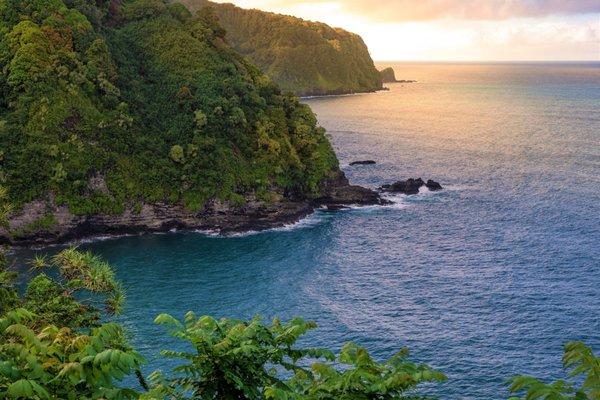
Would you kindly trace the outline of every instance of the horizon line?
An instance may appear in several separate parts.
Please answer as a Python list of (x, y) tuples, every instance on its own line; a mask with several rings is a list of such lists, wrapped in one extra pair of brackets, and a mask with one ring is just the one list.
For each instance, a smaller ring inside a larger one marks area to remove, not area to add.
[(600, 63), (600, 59), (592, 60), (429, 60), (425, 59), (407, 60), (375, 60), (374, 58), (373, 62), (376, 63), (445, 63)]

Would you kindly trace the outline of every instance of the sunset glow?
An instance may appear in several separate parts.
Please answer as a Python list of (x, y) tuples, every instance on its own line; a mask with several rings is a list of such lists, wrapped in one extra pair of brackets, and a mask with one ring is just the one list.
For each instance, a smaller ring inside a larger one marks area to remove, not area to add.
[(600, 60), (600, 2), (595, 1), (487, 0), (481, 1), (463, 0), (385, 0), (376, 2), (363, 0), (333, 1), (325, 0), (232, 0), (236, 5), (247, 8), (258, 8), (322, 22), (360, 34), (368, 45), (374, 60), (502, 60)]

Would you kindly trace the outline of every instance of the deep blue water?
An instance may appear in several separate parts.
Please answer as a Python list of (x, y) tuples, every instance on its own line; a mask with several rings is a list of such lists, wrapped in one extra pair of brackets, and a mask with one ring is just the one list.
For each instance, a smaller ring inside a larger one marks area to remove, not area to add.
[[(127, 309), (121, 320), (131, 332), (133, 342), (150, 360), (146, 372), (167, 365), (153, 357), (160, 349), (173, 347), (173, 342), (151, 321), (163, 311), (181, 317), (188, 310), (207, 315), (249, 318), (258, 313), (267, 318), (301, 316), (317, 321), (320, 328), (308, 337), (310, 344), (338, 349), (350, 339), (368, 347), (378, 359), (386, 358), (402, 347), (409, 346), (414, 358), (445, 371), (450, 380), (427, 390), (445, 399), (507, 399), (507, 378), (525, 372), (550, 379), (562, 376), (560, 363), (563, 344), (570, 340), (584, 340), (600, 352), (600, 65), (520, 65), (402, 64), (395, 66), (399, 78), (420, 80), (414, 85), (393, 84), (390, 92), (308, 100), (332, 139), (345, 171), (353, 182), (373, 187), (403, 177), (435, 178), (448, 188), (443, 192), (396, 198), (396, 206), (356, 209), (332, 214), (318, 213), (292, 228), (224, 239), (190, 232), (115, 239), (84, 245), (105, 257), (115, 266), (128, 291)], [(359, 159), (377, 159), (376, 166), (348, 167), (348, 162)]]

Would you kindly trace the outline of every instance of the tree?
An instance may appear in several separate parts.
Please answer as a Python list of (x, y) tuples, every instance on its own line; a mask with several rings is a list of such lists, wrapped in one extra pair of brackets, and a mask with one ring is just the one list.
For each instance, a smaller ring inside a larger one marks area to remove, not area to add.
[(169, 327), (171, 335), (190, 344), (194, 352), (162, 351), (163, 356), (184, 360), (184, 363), (174, 369), (175, 376), (167, 377), (161, 372), (155, 372), (151, 377), (153, 387), (147, 398), (153, 398), (200, 399), (204, 400), (263, 399), (263, 390), (268, 386), (291, 394), (291, 389), (281, 377), (277, 368), (290, 371), (304, 370), (297, 362), (306, 357), (334, 357), (329, 351), (318, 349), (302, 349), (293, 347), (298, 338), (309, 330), (315, 328), (315, 324), (298, 318), (284, 324), (276, 319), (269, 327), (256, 318), (249, 322), (227, 319), (217, 320), (207, 316), (197, 318), (195, 313), (189, 312), (182, 323), (168, 314), (159, 315), (154, 322)]
[[(53, 279), (42, 273), (31, 280), (27, 285), (24, 296), (20, 296), (14, 285), (15, 274), (7, 269), (5, 257), (0, 257), (0, 398), (19, 399), (134, 399), (140, 396), (135, 390), (128, 388), (119, 388), (115, 382), (139, 370), (144, 359), (128, 345), (123, 329), (118, 325), (111, 323), (100, 325), (99, 320), (101, 310), (113, 314), (120, 310), (123, 299), (122, 291), (110, 266), (90, 253), (84, 253), (73, 248), (61, 251), (48, 262), (43, 256), (36, 258), (32, 263), (33, 268), (40, 270), (55, 268), (59, 278)], [(86, 291), (94, 296), (87, 300), (78, 300)]]
[[(365, 349), (352, 343), (345, 345), (337, 359), (338, 363), (346, 365), (340, 369), (332, 352), (328, 350), (312, 348), (304, 349), (296, 346), (297, 340), (317, 325), (298, 318), (284, 324), (276, 319), (269, 327), (256, 318), (249, 322), (225, 319), (219, 321), (207, 316), (199, 318), (189, 312), (182, 323), (166, 313), (157, 317), (156, 323), (168, 326), (172, 335), (187, 342), (194, 351), (190, 352), (162, 351), (165, 356), (185, 361), (174, 369), (175, 376), (168, 376), (156, 371), (151, 377), (153, 386), (150, 392), (142, 397), (146, 399), (161, 399), (166, 397), (175, 399), (224, 400), (256, 400), (260, 399), (281, 400), (295, 399), (310, 400), (343, 400), (377, 399), (384, 400), (403, 399), (408, 391), (416, 389), (420, 383), (446, 380), (444, 375), (424, 365), (415, 364), (407, 360), (408, 351), (404, 350), (383, 364), (374, 361)], [(288, 371), (294, 374), (291, 379), (282, 379), (283, 371)], [(317, 358), (324, 361), (308, 366)]]
[[(115, 279), (114, 272), (109, 264), (89, 252), (81, 252), (72, 247), (60, 252), (48, 261), (45, 257), (38, 257), (32, 263), (33, 268), (40, 272), (50, 268), (58, 271), (58, 279), (52, 279), (42, 272), (28, 283), (23, 302), (23, 306), (38, 315), (39, 325), (54, 324), (71, 328), (78, 328), (96, 326), (100, 318), (101, 311), (111, 314), (118, 314), (122, 309), (125, 296), (120, 283)], [(84, 298), (86, 292), (91, 295)]]

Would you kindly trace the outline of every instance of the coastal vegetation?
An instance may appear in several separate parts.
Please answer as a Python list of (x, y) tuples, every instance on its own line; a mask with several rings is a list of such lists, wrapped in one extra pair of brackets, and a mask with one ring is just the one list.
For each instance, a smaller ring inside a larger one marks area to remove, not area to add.
[[(160, 0), (0, 0), (0, 236), (25, 237), (52, 229), (69, 215), (84, 218), (100, 215), (141, 214), (147, 204), (176, 205), (193, 212), (216, 200), (242, 206), (250, 199), (268, 204), (282, 197), (312, 199), (320, 197), (323, 182), (332, 179), (344, 181), (330, 143), (311, 110), (279, 87), (307, 95), (378, 89), (382, 82), (358, 36), (319, 24), (282, 16), (193, 0), (194, 14), (181, 4)], [(154, 321), (178, 342), (178, 350), (168, 349), (150, 356), (168, 359), (173, 369), (151, 372), (143, 355), (131, 344), (129, 331), (113, 319), (126, 308), (126, 293), (109, 263), (91, 253), (68, 247), (49, 257), (37, 256), (28, 262), (12, 261), (0, 250), (0, 399), (70, 399), (327, 400), (369, 400), (426, 399), (431, 388), (448, 380), (441, 370), (412, 360), (406, 348), (383, 361), (356, 342), (335, 350), (302, 346), (317, 324), (300, 318), (284, 321), (221, 319), (188, 313), (180, 318), (160, 313)], [(569, 376), (554, 382), (528, 376), (514, 377), (506, 387), (515, 400), (596, 400), (600, 398), (600, 359), (582, 342), (565, 344), (563, 365)], [(432, 190), (442, 187), (434, 181), (408, 180), (388, 185), (387, 191), (410, 193), (425, 185)], [(18, 213), (28, 214), (19, 228), (10, 223)]]
[[(175, 338), (183, 343), (186, 350), (162, 350), (161, 356), (179, 361), (171, 372), (156, 371), (144, 376), (145, 359), (128, 343), (126, 330), (115, 322), (106, 322), (123, 308), (124, 296), (120, 283), (116, 281), (111, 266), (92, 254), (69, 248), (50, 258), (37, 257), (29, 264), (35, 275), (27, 281), (24, 290), (19, 290), (15, 282), (16, 275), (2, 252), (0, 266), (0, 398), (17, 399), (189, 399), (358, 400), (425, 399), (427, 390), (422, 384), (446, 381), (445, 375), (426, 365), (412, 362), (406, 349), (402, 349), (386, 362), (378, 362), (360, 344), (347, 343), (337, 355), (326, 349), (300, 347), (297, 341), (314, 328), (317, 324), (298, 318), (285, 322), (276, 319), (268, 325), (258, 317), (250, 321), (215, 318), (187, 313), (181, 321), (165, 313), (156, 317), (155, 323), (162, 325)], [(510, 399), (575, 400), (594, 400), (600, 397), (600, 359), (584, 343), (575, 342), (565, 345), (564, 365), (572, 379), (547, 383), (532, 377), (514, 377), (510, 390), (518, 396)]]
[[(353, 343), (346, 344), (336, 357), (331, 350), (299, 347), (297, 341), (317, 325), (297, 318), (285, 323), (276, 319), (269, 325), (256, 318), (250, 321), (226, 319), (216, 320), (208, 316), (198, 317), (190, 311), (182, 322), (167, 314), (158, 315), (155, 322), (166, 327), (172, 336), (186, 343), (187, 351), (162, 350), (161, 356), (181, 360), (171, 373), (155, 371), (146, 379), (141, 371), (145, 360), (128, 343), (125, 330), (117, 324), (99, 319), (100, 312), (107, 318), (119, 312), (124, 298), (120, 284), (116, 282), (111, 267), (94, 255), (69, 248), (49, 259), (37, 257), (30, 266), (39, 274), (27, 282), (24, 293), (15, 286), (16, 275), (9, 269), (3, 254), (0, 272), (0, 398), (17, 399), (277, 399), (399, 399), (410, 393), (415, 396), (419, 384), (446, 380), (444, 375), (425, 365), (410, 362), (407, 350), (402, 350), (385, 363), (376, 362), (363, 347)], [(136, 375), (140, 387), (125, 387), (124, 378)]]
[(229, 4), (223, 4), (202, 0), (178, 0), (194, 12), (210, 6), (226, 31), (226, 38), (233, 48), (257, 66), (283, 89), (303, 96), (318, 95), (369, 92), (382, 89), (382, 80), (361, 37), (353, 33), (318, 22), (305, 21), (299, 18), (251, 9), (245, 9)]
[(279, 87), (230, 47), (224, 38), (225, 32), (210, 8), (193, 15), (182, 4), (170, 4), (161, 0), (1, 0), (0, 8), (0, 182), (12, 200), (13, 209), (8, 218), (29, 206), (37, 212), (17, 229), (7, 229), (13, 237), (50, 229), (58, 221), (56, 209), (74, 216), (115, 215), (139, 212), (143, 204), (176, 204), (193, 211), (200, 210), (212, 199), (240, 205), (251, 195), (264, 201), (291, 193), (298, 197), (309, 198), (318, 195), (320, 183), (336, 171), (338, 162), (329, 142), (311, 110), (292, 95), (283, 94)]

